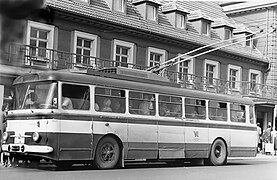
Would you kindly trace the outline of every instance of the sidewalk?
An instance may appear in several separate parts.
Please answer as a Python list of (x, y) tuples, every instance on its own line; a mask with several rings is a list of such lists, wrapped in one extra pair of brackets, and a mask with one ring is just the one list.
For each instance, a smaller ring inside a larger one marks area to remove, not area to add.
[(228, 157), (228, 160), (235, 160), (250, 159), (277, 159), (277, 155), (275, 155), (273, 156), (268, 154), (268, 155), (262, 153), (258, 153), (256, 157)]

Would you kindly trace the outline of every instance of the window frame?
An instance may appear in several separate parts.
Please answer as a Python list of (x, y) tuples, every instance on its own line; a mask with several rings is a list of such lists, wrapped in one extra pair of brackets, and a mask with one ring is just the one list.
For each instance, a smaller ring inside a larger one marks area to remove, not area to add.
[(211, 85), (215, 85), (215, 81), (217, 78), (218, 80), (220, 76), (219, 72), (220, 73), (219, 69), (220, 70), (219, 64), (220, 65), (218, 61), (208, 60), (206, 59), (204, 63), (204, 75), (206, 82), (209, 81), (210, 78), (206, 76), (207, 74), (207, 65), (211, 65), (215, 67), (214, 70), (213, 76), (212, 80), (213, 78), (213, 83), (208, 83)]
[[(126, 107), (127, 105), (126, 101), (127, 99), (126, 90), (124, 89), (110, 87), (102, 86), (95, 86), (94, 89), (94, 109), (96, 112), (115, 113), (125, 114), (127, 109)], [(102, 102), (106, 99), (109, 99), (111, 104), (110, 104), (109, 108), (111, 108), (111, 111), (107, 111), (102, 109), (103, 104), (101, 104), (100, 105), (100, 100), (104, 100)], [(116, 112), (114, 109), (114, 100), (116, 100), (121, 103), (120, 104), (122, 108), (122, 102), (123, 104), (123, 109), (120, 109), (122, 110)], [(99, 94), (97, 93), (97, 89), (104, 89), (104, 93)], [(112, 94), (118, 91), (118, 96)], [(96, 109), (97, 105), (99, 109), (98, 110)], [(109, 93), (106, 93), (107, 92)]]
[(253, 47), (253, 35), (252, 34), (250, 35), (251, 34), (246, 34), (245, 39), (245, 46), (248, 47)]
[(232, 30), (227, 28), (224, 28), (224, 40), (227, 40), (232, 39), (233, 34), (232, 36)]
[[(234, 123), (247, 123), (247, 119), (246, 112), (247, 106), (245, 104), (235, 103), (231, 102), (233, 103), (230, 103), (230, 121)], [(235, 120), (234, 120), (233, 116), (234, 114), (232, 113), (237, 113), (234, 115), (238, 116), (238, 113), (243, 113), (242, 118)], [(241, 107), (244, 107), (244, 111), (243, 108), (241, 109), (235, 109), (231, 106), (233, 105), (237, 105)], [(241, 121), (242, 120), (244, 121)]]
[[(129, 113), (133, 115), (151, 116), (156, 116), (157, 112), (157, 109), (156, 104), (157, 106), (157, 101), (156, 94), (151, 92), (139, 91), (135, 90), (131, 90), (128, 92), (129, 102)], [(143, 109), (141, 109), (141, 105), (146, 101), (149, 102), (149, 113), (145, 113), (145, 114), (141, 112)], [(139, 95), (139, 97), (135, 97), (130, 94), (135, 94)], [(131, 105), (136, 108), (134, 108), (130, 109)], [(145, 95), (148, 98), (146, 99), (145, 100)], [(133, 103), (136, 102), (138, 103)], [(151, 110), (150, 108), (151, 106)], [(137, 105), (134, 105), (135, 104)]]
[(186, 15), (178, 13), (175, 13), (175, 27), (181, 29), (185, 29), (186, 27)]
[[(175, 96), (163, 94), (159, 94), (158, 97), (158, 113), (160, 117), (177, 117), (175, 118), (180, 117), (180, 119), (183, 115), (182, 114), (182, 97), (180, 96)], [(168, 112), (167, 110), (166, 114), (161, 114), (161, 110), (165, 110), (163, 109), (162, 108), (162, 104), (165, 104), (167, 108)], [(179, 106), (180, 108), (178, 112), (174, 111), (175, 110), (173, 109), (178, 110), (173, 107), (175, 107)], [(164, 98), (168, 98), (168, 102), (167, 100), (162, 100), (162, 96)], [(178, 101), (175, 100), (179, 99), (178, 100)]]
[[(33, 28), (41, 30), (47, 31), (47, 39), (46, 50), (45, 48), (46, 53), (45, 57), (39, 56), (37, 51), (34, 59), (33, 57), (31, 62), (29, 58), (25, 60), (25, 64), (28, 65), (33, 65), (37, 64), (35, 63), (36, 61), (41, 62), (44, 67), (46, 65), (48, 68), (50, 65), (51, 53), (47, 53), (47, 49), (54, 49), (55, 31), (55, 26), (33, 21), (28, 20), (27, 23), (27, 28), (26, 41), (26, 45), (30, 46), (31, 36), (31, 29)], [(26, 52), (27, 50), (26, 54), (28, 54), (32, 56), (30, 50), (31, 52), (31, 47), (27, 47)], [(34, 46), (38, 48), (36, 51), (40, 50), (38, 46)]]
[[(210, 22), (206, 20), (202, 20), (201, 23), (201, 35), (210, 36), (211, 32), (211, 23)], [(206, 30), (206, 32), (203, 31)], [(205, 26), (205, 30), (204, 28)]]
[[(222, 102), (213, 100), (209, 100), (208, 103), (209, 120), (216, 121), (227, 122), (228, 120), (228, 103), (226, 102)], [(218, 113), (222, 112), (218, 110), (224, 110), (226, 116), (220, 116)], [(218, 103), (219, 106), (218, 107), (212, 106), (211, 103)], [(211, 111), (211, 109), (215, 110), (216, 114), (213, 116), (210, 114), (214, 111)], [(219, 105), (224, 104), (227, 106), (223, 107), (222, 107)]]
[[(145, 14), (146, 12), (145, 19), (148, 20), (157, 22), (158, 16), (158, 8), (155, 6), (148, 3), (146, 5), (146, 10)], [(151, 10), (151, 17), (149, 11), (147, 10)], [(150, 8), (152, 9), (149, 9)]]
[(150, 59), (151, 53), (159, 54), (161, 55), (160, 64), (165, 62), (166, 56), (166, 50), (156, 48), (152, 47), (148, 47), (147, 52), (147, 59), (148, 63), (147, 61), (147, 66), (150, 67)]
[[(129, 55), (127, 59), (127, 67), (132, 67), (133, 64), (135, 64), (135, 44), (130, 42), (122, 41), (123, 40), (114, 39), (113, 42), (113, 48), (112, 55), (114, 63), (117, 63), (116, 60), (116, 55), (117, 57), (116, 50), (117, 46), (126, 47), (128, 49), (128, 53)], [(118, 63), (122, 63), (123, 62), (118, 62)]]
[[(230, 89), (239, 91), (241, 89), (240, 84), (242, 76), (242, 68), (239, 66), (229, 64), (228, 67), (227, 75), (229, 83), (229, 87)], [(231, 70), (233, 70), (237, 71), (237, 73), (235, 82), (234, 86), (235, 84), (235, 87), (232, 87), (231, 83), (234, 82), (230, 79), (231, 77)]]
[[(254, 69), (249, 69), (249, 81), (248, 79), (249, 84), (249, 88), (250, 92), (254, 92), (255, 90), (255, 88), (258, 84), (258, 87), (260, 83), (261, 85), (262, 76), (262, 72)], [(254, 83), (255, 85), (256, 86), (252, 87), (253, 85), (252, 84), (253, 82), (251, 80), (251, 75), (253, 74), (257, 75), (257, 81)]]
[[(124, 0), (113, 0), (112, 5), (113, 12), (114, 11), (124, 13), (126, 12), (126, 1)], [(119, 7), (121, 8), (116, 8), (118, 7), (121, 6)], [(117, 5), (118, 5), (120, 6), (116, 6)]]
[[(89, 60), (90, 62), (87, 64), (85, 65), (92, 65), (90, 66), (95, 67), (96, 65), (95, 63), (96, 59), (95, 59), (98, 55), (98, 47), (99, 39), (98, 35), (96, 35), (79, 31), (75, 30), (74, 32), (73, 30), (73, 42), (72, 51), (75, 55), (74, 62), (75, 66), (83, 66), (83, 63), (77, 63), (77, 39), (80, 38), (88, 40), (90, 40), (91, 44)], [(83, 53), (81, 56), (82, 57), (84, 57)]]
[[(89, 109), (85, 109), (75, 108), (74, 107), (73, 105), (73, 109), (65, 109), (63, 110), (70, 111), (76, 111), (81, 112), (79, 113), (85, 112), (85, 113), (91, 110), (92, 109), (91, 102), (92, 100), (91, 85), (85, 84), (73, 83), (65, 82), (61, 82), (59, 83), (58, 84), (58, 88), (59, 86), (58, 93), (58, 108), (61, 109), (62, 109), (62, 101), (63, 89), (63, 85), (80, 86), (88, 87), (90, 100), (89, 101)], [(71, 100), (72, 101), (72, 96), (71, 98), (70, 96)], [(71, 104), (76, 104), (74, 103), (72, 102), (73, 103)]]
[[(191, 81), (195, 78), (193, 78), (194, 72), (194, 68), (195, 58), (191, 58), (190, 57), (191, 56), (183, 56), (183, 57), (178, 59), (178, 61), (181, 61), (181, 60), (189, 58), (191, 59), (189, 59), (183, 62), (182, 63), (183, 64), (184, 62), (188, 62), (188, 64), (187, 68), (185, 67), (187, 66), (183, 66), (181, 67), (181, 62), (177, 64), (177, 70), (179, 75), (177, 78), (177, 81)], [(181, 69), (182, 68), (182, 69), (187, 69), (187, 76), (184, 77), (186, 78), (181, 78), (180, 76), (185, 75), (183, 70), (181, 73), (180, 69)], [(177, 55), (179, 56), (182, 54)]]
[[(201, 99), (192, 97), (185, 97), (184, 102), (184, 114), (185, 118), (190, 119), (206, 120), (207, 118), (207, 101), (205, 99)], [(194, 110), (194, 112), (190, 112), (187, 110), (191, 108), (188, 107), (192, 107)], [(187, 101), (193, 101), (196, 103), (187, 103)], [(202, 109), (202, 113), (203, 112), (202, 114), (198, 111)], [(201, 104), (204, 102), (204, 105)], [(197, 112), (197, 114), (193, 113), (196, 112)], [(203, 118), (198, 118), (201, 117)], [(200, 101), (200, 105), (199, 103)]]

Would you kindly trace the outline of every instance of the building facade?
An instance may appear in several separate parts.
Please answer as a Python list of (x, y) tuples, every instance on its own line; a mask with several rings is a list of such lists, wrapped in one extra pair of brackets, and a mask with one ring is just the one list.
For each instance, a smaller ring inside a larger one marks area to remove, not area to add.
[[(252, 46), (252, 42), (248, 41), (248, 34), (257, 36), (267, 36), (264, 32), (251, 32), (237, 27), (233, 20), (227, 16), (217, 2), (204, 2), (160, 0), (46, 0), (43, 7), (31, 13), (23, 19), (16, 19), (2, 13), (2, 41), (7, 37), (17, 37), (5, 41), (1, 53), (0, 103), (11, 101), (12, 91), (12, 82), (18, 75), (32, 71), (71, 69), (92, 69), (97, 70), (105, 68), (118, 66), (146, 70), (152, 67), (152, 71), (168, 78), (172, 81), (181, 84), (185, 88), (191, 88), (197, 90), (208, 91), (252, 98), (256, 103), (256, 108), (259, 121), (276, 123), (273, 120), (275, 116), (274, 111), (276, 98), (275, 93), (276, 87), (264, 85), (270, 63), (257, 49)], [(7, 31), (6, 26), (9, 22), (11, 28)]]
[[(266, 0), (262, 1), (256, 1), (234, 2), (235, 3), (227, 2), (220, 4), (223, 8), (224, 12), (236, 22), (239, 24), (244, 24), (249, 31), (264, 31), (267, 33), (277, 28), (276, 27), (277, 2), (273, 0)], [(276, 32), (267, 35), (261, 38), (253, 40), (253, 46), (259, 50), (269, 61), (270, 65), (264, 76), (265, 80), (264, 81), (266, 85), (270, 85), (277, 86), (277, 65)], [(265, 105), (262, 105), (261, 110), (258, 115), (258, 121), (264, 118), (269, 119), (270, 118), (265, 117), (268, 112), (269, 104)], [(267, 122), (263, 121), (263, 127), (267, 127)], [(273, 103), (272, 106), (276, 106)]]

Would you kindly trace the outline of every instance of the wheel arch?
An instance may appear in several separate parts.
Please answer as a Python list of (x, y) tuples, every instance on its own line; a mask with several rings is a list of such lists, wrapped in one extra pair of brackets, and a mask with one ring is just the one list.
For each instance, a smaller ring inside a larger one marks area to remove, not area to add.
[(208, 152), (208, 158), (209, 158), (211, 151), (211, 149), (216, 140), (220, 139), (221, 140), (222, 140), (226, 147), (227, 153), (227, 157), (228, 157), (230, 149), (226, 141), (223, 137), (219, 137), (215, 138), (211, 144), (210, 144)]
[(94, 146), (92, 156), (92, 160), (94, 160), (96, 151), (96, 149), (99, 143), (103, 138), (107, 137), (111, 137), (115, 139), (119, 145), (119, 146), (121, 153), (120, 157), (121, 161), (120, 160), (118, 165), (121, 167), (124, 167), (124, 153), (123, 151), (124, 149), (122, 140), (115, 134), (111, 133), (109, 133), (104, 135), (103, 135), (95, 139), (94, 144), (93, 142)]

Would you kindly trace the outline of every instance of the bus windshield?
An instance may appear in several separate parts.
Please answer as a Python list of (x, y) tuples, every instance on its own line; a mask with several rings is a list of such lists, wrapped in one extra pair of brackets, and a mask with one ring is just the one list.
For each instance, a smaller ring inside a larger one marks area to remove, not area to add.
[(20, 109), (50, 109), (57, 108), (57, 83), (55, 82), (44, 83), (46, 82), (42, 83), (32, 83), (16, 85), (15, 88), (15, 97), (14, 101), (15, 105), (15, 110)]

